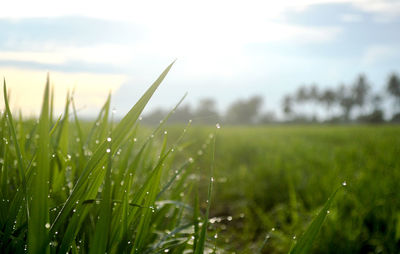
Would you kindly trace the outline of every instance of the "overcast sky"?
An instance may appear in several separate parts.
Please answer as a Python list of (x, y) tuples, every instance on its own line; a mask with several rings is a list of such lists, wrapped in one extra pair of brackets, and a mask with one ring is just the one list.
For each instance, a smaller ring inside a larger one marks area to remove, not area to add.
[(75, 87), (76, 101), (83, 115), (90, 115), (97, 111), (106, 98), (108, 91), (113, 91), (113, 103), (119, 115), (125, 113), (168, 64), (177, 59), (176, 64), (150, 103), (149, 108), (172, 107), (184, 93), (188, 92), (187, 102), (193, 105), (201, 98), (210, 97), (217, 100), (219, 109), (224, 110), (233, 100), (259, 94), (265, 97), (265, 108), (278, 110), (283, 94), (292, 92), (301, 84), (317, 83), (322, 87), (353, 82), (358, 74), (365, 73), (376, 91), (383, 87), (390, 72), (400, 72), (400, 0), (361, 0), (233, 1), (204, 0), (200, 1), (177, 0), (167, 1), (49, 1), (45, 0), (29, 1), (14, 0), (3, 3), (0, 9), (0, 75), (5, 77), (12, 93), (13, 106), (22, 108), (27, 115), (38, 111), (47, 70), (56, 89), (56, 107), (61, 111), (67, 89)]

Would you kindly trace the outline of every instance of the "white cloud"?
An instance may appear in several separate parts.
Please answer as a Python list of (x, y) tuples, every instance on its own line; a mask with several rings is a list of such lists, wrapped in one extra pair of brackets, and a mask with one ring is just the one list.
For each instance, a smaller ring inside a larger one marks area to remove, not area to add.
[[(73, 0), (56, 4), (52, 1), (40, 0), (34, 4), (28, 2), (26, 8), (20, 9), (21, 3), (13, 2), (4, 9), (0, 9), (0, 16), (24, 17), (33, 15), (38, 16), (80, 15), (117, 20), (124, 20), (141, 26), (145, 32), (145, 36), (133, 45), (100, 45), (82, 48), (60, 47), (56, 45), (48, 45), (40, 52), (6, 52), (0, 55), (0, 59), (6, 60), (35, 61), (43, 63), (60, 63), (73, 60), (95, 63), (107, 63), (117, 65), (126, 65), (147, 58), (163, 60), (176, 58), (185, 63), (185, 74), (191, 77), (205, 75), (221, 77), (231, 77), (240, 71), (249, 67), (251, 59), (247, 56), (245, 50), (248, 45), (284, 41), (296, 41), (296, 43), (319, 43), (332, 40), (337, 37), (341, 30), (337, 27), (322, 27), (314, 28), (279, 22), (280, 17), (288, 8), (299, 10), (306, 6), (324, 1), (312, 0), (304, 0), (292, 2), (278, 2), (258, 0), (248, 1), (214, 1), (208, 0), (197, 2), (177, 0), (167, 1), (117, 1), (110, 5), (108, 1), (79, 1)], [(76, 4), (81, 8), (72, 8)], [(49, 6), (45, 8), (38, 8), (42, 6)], [(29, 12), (24, 11), (29, 8)]]
[(363, 16), (358, 14), (350, 13), (346, 13), (340, 16), (341, 21), (349, 23), (355, 23), (362, 22), (363, 20)]
[(351, 0), (352, 4), (357, 8), (363, 11), (371, 13), (376, 15), (376, 19), (379, 20), (383, 20), (388, 21), (400, 16), (400, 3), (399, 1), (387, 0)]
[(138, 50), (134, 47), (126, 45), (108, 44), (99, 44), (88, 47), (66, 47), (53, 45), (32, 51), (28, 50), (22, 51), (2, 51), (0, 55), (0, 60), (7, 61), (7, 60), (20, 61), (29, 61), (47, 64), (61, 64), (70, 61), (81, 61), (89, 63), (102, 63), (122, 65), (130, 63)]
[(375, 45), (367, 48), (362, 58), (362, 64), (366, 66), (370, 66), (375, 65), (388, 60), (392, 59), (396, 57), (400, 57), (399, 51), (400, 49), (399, 47), (384, 45)]

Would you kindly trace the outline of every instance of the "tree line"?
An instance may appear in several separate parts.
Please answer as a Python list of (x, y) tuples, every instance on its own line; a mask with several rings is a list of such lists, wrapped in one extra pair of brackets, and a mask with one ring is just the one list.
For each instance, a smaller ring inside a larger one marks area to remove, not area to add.
[[(201, 99), (196, 107), (187, 104), (178, 108), (171, 116), (168, 121), (171, 123), (181, 123), (186, 122), (191, 119), (198, 124), (214, 124), (218, 122), (228, 124), (262, 124), (282, 122), (302, 123), (313, 122), (340, 123), (349, 123), (353, 122), (366, 123), (400, 122), (400, 79), (397, 73), (390, 74), (382, 91), (372, 91), (371, 86), (367, 78), (364, 74), (360, 74), (352, 84), (340, 84), (336, 87), (330, 87), (321, 89), (317, 84), (301, 85), (292, 93), (284, 95), (281, 101), (282, 118), (278, 118), (275, 112), (271, 111), (262, 111), (262, 107), (264, 100), (261, 96), (256, 95), (246, 99), (240, 99), (229, 105), (225, 113), (221, 114), (216, 107), (216, 100), (209, 98)], [(156, 109), (143, 117), (143, 122), (149, 124), (157, 124), (168, 112), (162, 109)]]

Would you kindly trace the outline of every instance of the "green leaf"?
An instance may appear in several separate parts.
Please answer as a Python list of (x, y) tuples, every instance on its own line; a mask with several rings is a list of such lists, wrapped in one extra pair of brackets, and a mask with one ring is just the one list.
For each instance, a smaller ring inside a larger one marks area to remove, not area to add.
[(50, 126), (49, 117), (49, 77), (48, 75), (45, 89), (43, 103), (38, 127), (39, 137), (38, 141), (37, 166), (34, 170), (33, 179), (32, 178), (33, 183), (30, 192), (31, 197), (30, 206), (30, 217), (28, 221), (28, 249), (29, 253), (49, 253), (49, 247), (47, 243), (48, 237), (48, 230), (50, 226), (49, 219), (48, 205), (49, 177), (49, 124)]
[(111, 173), (112, 161), (111, 152), (109, 152), (107, 158), (108, 156), (108, 164), (106, 173), (105, 177), (105, 181), (104, 188), (102, 192), (103, 198), (100, 204), (100, 216), (97, 223), (96, 227), (93, 241), (90, 248), (90, 254), (105, 253), (107, 249), (108, 240), (110, 228), (111, 216), (112, 203), (111, 202)]
[(290, 251), (289, 254), (308, 254), (316, 237), (327, 215), (332, 202), (336, 194), (341, 187), (340, 187), (334, 191), (327, 201), (324, 206), (309, 226), (306, 231), (296, 243)]

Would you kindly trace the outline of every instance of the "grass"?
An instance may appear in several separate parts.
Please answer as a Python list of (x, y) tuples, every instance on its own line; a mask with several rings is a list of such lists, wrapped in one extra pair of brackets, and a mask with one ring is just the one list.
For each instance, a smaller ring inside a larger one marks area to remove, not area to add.
[[(1, 153), (0, 192), (0, 253), (223, 253), (233, 251), (247, 252), (302, 253), (319, 250), (321, 242), (332, 237), (323, 225), (324, 221), (333, 218), (336, 225), (347, 225), (346, 221), (340, 222), (335, 216), (346, 209), (333, 201), (338, 190), (336, 186), (345, 179), (352, 180), (351, 174), (358, 172), (344, 164), (337, 168), (345, 170), (346, 177), (334, 177), (337, 171), (322, 173), (318, 171), (329, 159), (315, 156), (314, 147), (321, 145), (317, 131), (273, 129), (225, 128), (218, 132), (218, 146), (216, 146), (216, 129), (207, 127), (189, 128), (191, 121), (188, 126), (170, 127), (164, 125), (174, 110), (154, 129), (140, 126), (139, 116), (157, 88), (170, 70), (172, 62), (120, 122), (114, 122), (110, 107), (111, 95), (106, 101), (95, 121), (89, 122), (79, 119), (75, 108), (73, 96), (68, 93), (63, 115), (53, 120), (53, 91), (48, 78), (45, 88), (41, 113), (39, 119), (15, 119), (9, 106), (6, 84), (4, 80), (5, 111), (0, 116)], [(343, 139), (342, 135), (330, 133), (327, 139)], [(344, 205), (355, 205), (343, 197), (343, 193), (338, 195), (345, 200)], [(322, 229), (323, 239), (319, 239), (318, 232)], [(292, 241), (293, 233), (301, 236)], [(307, 168), (298, 170), (300, 164)], [(323, 185), (314, 181), (315, 176)], [(334, 208), (330, 216), (330, 206)]]
[[(48, 78), (45, 88), (41, 113), (38, 120), (14, 120), (8, 101), (7, 88), (4, 80), (5, 111), (1, 115), (1, 126), (0, 133), (2, 141), (0, 149), (1, 157), (1, 203), (0, 214), (1, 238), (0, 245), (1, 253), (164, 253), (168, 252), (183, 253), (188, 250), (199, 253), (209, 249), (207, 237), (207, 225), (210, 202), (208, 204), (207, 212), (203, 213), (198, 204), (194, 209), (189, 197), (198, 192), (197, 182), (188, 178), (193, 170), (191, 158), (186, 158), (177, 166), (173, 163), (176, 151), (181, 148), (180, 138), (171, 143), (167, 142), (168, 135), (162, 123), (148, 135), (148, 131), (140, 132), (138, 119), (145, 106), (172, 66), (173, 62), (149, 88), (122, 120), (117, 123), (110, 120), (110, 96), (106, 101), (100, 112), (96, 121), (91, 123), (80, 120), (76, 112), (72, 95), (67, 96), (64, 114), (54, 121), (52, 115), (54, 101)], [(208, 201), (212, 194), (210, 186)], [(187, 198), (180, 194), (185, 193)]]
[[(331, 204), (323, 226), (314, 241), (309, 253), (365, 253), (369, 252), (398, 253), (400, 249), (400, 197), (398, 193), (398, 183), (400, 179), (400, 130), (399, 126), (384, 125), (380, 126), (366, 126), (352, 125), (348, 126), (310, 125), (305, 126), (284, 125), (264, 127), (236, 127), (222, 126), (218, 133), (218, 144), (215, 156), (214, 200), (210, 215), (213, 222), (213, 232), (218, 232), (217, 246), (224, 246), (225, 250), (240, 253), (255, 253), (261, 249), (260, 253), (288, 253), (295, 242), (299, 242), (301, 237), (323, 207), (328, 197), (345, 181), (348, 185), (339, 191)], [(193, 126), (184, 140), (193, 144), (184, 151), (191, 154), (202, 150), (202, 141), (213, 131), (211, 127)], [(196, 156), (196, 167), (204, 169), (210, 162), (208, 156)], [(169, 133), (173, 135), (175, 127), (170, 127)]]

